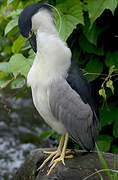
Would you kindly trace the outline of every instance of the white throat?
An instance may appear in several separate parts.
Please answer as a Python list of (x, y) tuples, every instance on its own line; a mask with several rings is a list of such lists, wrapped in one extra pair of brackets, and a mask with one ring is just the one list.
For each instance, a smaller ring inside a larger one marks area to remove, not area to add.
[[(49, 17), (46, 24), (44, 23), (45, 15), (43, 20), (41, 19), (37, 34), (37, 53), (32, 66), (28, 74), (27, 81), (29, 86), (34, 87), (39, 86), (37, 87), (44, 86), (42, 87), (47, 86), (51, 83), (50, 82), (59, 78), (66, 78), (68, 69), (69, 69), (71, 62), (71, 52), (70, 50), (64, 42), (59, 38), (58, 33), (53, 23), (52, 22), (52, 16), (49, 16), (49, 12), (42, 10), (41, 14), (42, 13), (44, 13), (47, 17), (47, 12)], [(39, 23), (39, 18), (37, 21), (37, 26)], [(40, 12), (38, 12), (37, 15), (40, 16)], [(36, 16), (32, 17), (35, 18), (35, 17)], [(48, 26), (49, 24), (49, 28)]]
[(57, 34), (57, 33), (53, 19), (53, 14), (47, 10), (43, 8), (39, 10), (32, 18), (32, 28), (35, 33), (39, 28), (40, 30), (40, 32), (46, 32), (52, 34)]

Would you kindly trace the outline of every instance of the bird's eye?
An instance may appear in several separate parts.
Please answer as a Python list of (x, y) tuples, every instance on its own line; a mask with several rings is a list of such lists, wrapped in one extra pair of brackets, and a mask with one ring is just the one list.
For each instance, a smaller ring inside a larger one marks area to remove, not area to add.
[(29, 33), (29, 38), (33, 35), (33, 31), (32, 29)]

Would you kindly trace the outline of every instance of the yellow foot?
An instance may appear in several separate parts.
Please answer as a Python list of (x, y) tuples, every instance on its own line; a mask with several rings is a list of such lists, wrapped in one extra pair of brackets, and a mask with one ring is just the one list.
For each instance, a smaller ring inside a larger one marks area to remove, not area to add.
[(59, 156), (61, 152), (59, 150), (52, 152), (48, 152), (44, 151), (43, 153), (45, 154), (49, 154), (49, 157), (45, 159), (45, 160), (39, 168), (40, 169), (42, 169), (49, 160), (55, 156), (59, 157), (57, 156)]
[(52, 171), (56, 165), (59, 161), (63, 161), (61, 162), (65, 165), (64, 159), (67, 158), (65, 159), (69, 158), (67, 159), (73, 158), (73, 155), (67, 155), (73, 152), (70, 151), (72, 150), (66, 151), (66, 148), (68, 139), (68, 135), (67, 132), (65, 136), (64, 134), (61, 138), (59, 146), (57, 150), (53, 152), (48, 152), (44, 151), (43, 153), (46, 154), (50, 155), (49, 156), (42, 164), (37, 170), (37, 172), (40, 168), (41, 170), (49, 160), (52, 159), (49, 166), (50, 168), (47, 175), (49, 175)]
[[(58, 162), (62, 161), (63, 165), (65, 165), (64, 159), (66, 158), (67, 159), (73, 158), (73, 155), (66, 156), (62, 153), (59, 158), (58, 158), (54, 160), (53, 159), (55, 158), (52, 159), (53, 161), (52, 160), (49, 166), (50, 168), (47, 175), (51, 175), (50, 174), (55, 167)], [(64, 154), (68, 154), (71, 152), (69, 151), (68, 151)]]
[[(55, 153), (55, 155), (52, 159), (50, 163), (49, 167), (52, 165), (54, 161), (57, 157), (61, 156), (61, 151), (59, 151), (59, 153), (58, 151), (56, 155)], [(73, 151), (69, 150), (65, 152), (66, 155), (72, 153), (72, 152)], [(65, 158), (67, 157), (69, 156), (65, 156)]]
[[(50, 155), (49, 156), (49, 157), (45, 159), (45, 160), (42, 164), (38, 169), (38, 170), (43, 168), (48, 161), (52, 158), (51, 163), (50, 161), (50, 165), (55, 159), (61, 155), (61, 150), (60, 149), (56, 150), (58, 151), (50, 152), (45, 151), (42, 153)], [(66, 151), (66, 154), (72, 153), (71, 150), (67, 150), (69, 151)], [(66, 158), (66, 157), (65, 156), (65, 158)]]

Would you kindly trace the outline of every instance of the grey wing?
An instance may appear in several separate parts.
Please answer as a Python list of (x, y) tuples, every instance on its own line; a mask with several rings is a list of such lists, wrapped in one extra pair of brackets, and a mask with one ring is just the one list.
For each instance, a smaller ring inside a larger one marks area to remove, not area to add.
[(90, 150), (94, 148), (95, 142), (96, 133), (99, 133), (96, 131), (98, 131), (94, 125), (93, 118), (93, 113), (89, 104), (85, 104), (82, 100), (79, 94), (76, 93), (69, 85), (66, 80), (62, 79), (57, 81), (56, 81), (51, 84), (49, 94), (49, 102), (52, 114), (57, 120), (61, 121), (69, 134), (76, 142), (81, 144), (85, 149)]

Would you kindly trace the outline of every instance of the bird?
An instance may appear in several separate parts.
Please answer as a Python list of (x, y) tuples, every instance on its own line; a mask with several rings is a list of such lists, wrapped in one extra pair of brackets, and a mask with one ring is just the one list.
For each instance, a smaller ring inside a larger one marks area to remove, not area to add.
[(56, 27), (55, 22), (55, 18), (53, 13), (52, 8), (49, 4), (37, 2), (29, 5), (25, 7), (19, 16), (18, 23), (19, 32), (20, 32), (22, 36), (28, 39), (35, 54), (34, 62), (28, 73), (27, 78), (27, 83), (31, 88), (33, 101), (34, 105), (39, 113), (46, 123), (58, 133), (61, 134), (61, 137), (59, 145), (56, 151), (52, 152), (43, 151), (44, 153), (49, 155), (38, 169), (42, 169), (49, 160), (50, 162), (48, 176), (52, 172), (58, 162), (62, 162), (65, 166), (65, 158), (72, 158), (73, 156), (70, 150), (66, 150), (69, 136), (85, 150), (90, 151), (94, 149), (95, 145), (99, 132), (98, 128), (99, 124), (99, 120), (97, 108), (93, 97), (91, 88), (89, 83), (81, 70), (72, 58), (72, 53), (70, 49), (67, 44), (59, 37), (59, 33)]

